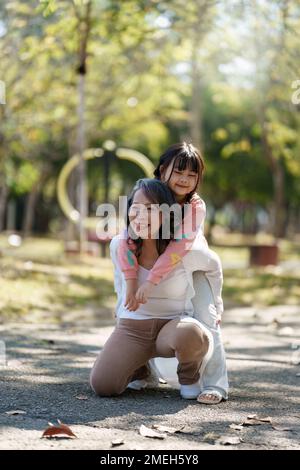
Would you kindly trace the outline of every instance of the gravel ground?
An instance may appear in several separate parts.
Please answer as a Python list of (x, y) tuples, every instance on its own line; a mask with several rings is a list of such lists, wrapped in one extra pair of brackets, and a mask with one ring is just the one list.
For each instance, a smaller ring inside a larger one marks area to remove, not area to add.
[[(101, 398), (94, 396), (88, 385), (89, 373), (97, 354), (114, 327), (71, 324), (0, 324), (0, 338), (6, 345), (6, 362), (0, 363), (1, 382), (0, 399), (0, 449), (110, 449), (114, 440), (119, 439), (125, 442), (118, 449), (283, 449), (300, 449), (300, 400), (299, 396), (300, 372), (300, 308), (282, 305), (261, 310), (251, 308), (233, 309), (226, 312), (223, 327), (223, 336), (227, 354), (230, 383), (231, 387), (229, 400), (216, 406), (209, 406), (181, 399), (178, 392), (161, 383), (158, 388), (141, 391), (126, 391), (122, 396), (113, 398)], [(70, 426), (77, 438), (41, 439), (42, 432), (48, 426), (48, 422), (56, 423), (58, 419)], [(163, 440), (140, 436), (139, 429), (142, 424), (149, 427), (159, 424), (181, 430), (173, 434), (166, 434)], [(272, 418), (272, 422), (233, 429), (229, 425), (243, 423), (250, 414)], [(220, 441), (226, 436), (238, 438), (237, 443), (224, 446)], [(23, 414), (7, 414), (18, 409)]]

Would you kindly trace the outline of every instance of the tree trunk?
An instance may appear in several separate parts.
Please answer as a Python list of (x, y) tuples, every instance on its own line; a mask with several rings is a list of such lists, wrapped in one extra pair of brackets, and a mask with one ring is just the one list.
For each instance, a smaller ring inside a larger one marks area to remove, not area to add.
[(86, 163), (84, 159), (85, 141), (84, 113), (85, 109), (85, 78), (87, 71), (87, 54), (88, 44), (91, 26), (91, 22), (92, 0), (88, 0), (84, 5), (84, 13), (81, 12), (79, 6), (74, 2), (75, 13), (78, 21), (78, 65), (77, 69), (78, 77), (78, 102), (77, 115), (78, 119), (77, 136), (77, 146), (80, 159), (79, 170), (79, 186), (78, 203), (80, 216), (79, 221), (80, 245), (80, 254), (85, 250), (86, 238), (84, 223), (88, 213), (88, 202), (86, 176)]
[(24, 238), (30, 235), (32, 231), (32, 226), (33, 226), (35, 210), (38, 198), (40, 191), (40, 186), (41, 188), (40, 182), (37, 182), (33, 187), (31, 191), (28, 195), (26, 201), (24, 217), (23, 216), (22, 233)]
[(267, 159), (268, 164), (271, 171), (273, 184), (274, 194), (273, 203), (272, 226), (272, 230), (273, 234), (276, 238), (285, 236), (286, 227), (285, 220), (285, 179), (284, 170), (281, 161), (274, 156), (273, 152), (268, 140), (268, 136), (265, 121), (262, 125), (262, 142), (263, 150)]
[(84, 106), (85, 90), (84, 92), (85, 84), (85, 75), (81, 73), (79, 74), (78, 93), (78, 132), (77, 137), (78, 151), (80, 160), (78, 173), (79, 177), (78, 205), (80, 214), (79, 225), (80, 247), (80, 252), (83, 252), (85, 248), (85, 232), (84, 223), (87, 216), (87, 199), (86, 176), (86, 163), (84, 158), (85, 140), (84, 117)]
[(8, 194), (8, 189), (6, 183), (3, 181), (1, 185), (0, 192), (0, 232), (4, 230), (5, 226), (5, 219), (4, 221), (5, 216), (5, 212)]
[[(79, 178), (78, 171), (73, 170), (70, 175), (67, 182), (67, 192), (69, 196), (70, 202), (75, 209), (77, 205), (77, 194), (76, 189), (78, 186), (78, 182)], [(65, 238), (66, 241), (77, 240), (78, 238), (78, 227), (67, 217), (65, 226), (66, 228), (64, 232)], [(76, 152), (76, 143), (74, 137), (73, 129), (70, 129), (68, 135), (68, 151), (69, 159), (73, 157)]]

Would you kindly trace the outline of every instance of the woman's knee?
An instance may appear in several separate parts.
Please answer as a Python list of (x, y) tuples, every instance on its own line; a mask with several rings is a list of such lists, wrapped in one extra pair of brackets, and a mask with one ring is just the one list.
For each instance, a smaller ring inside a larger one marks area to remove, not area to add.
[(186, 353), (189, 358), (195, 358), (199, 356), (205, 355), (208, 350), (209, 343), (208, 338), (204, 331), (196, 324), (190, 323), (191, 324), (186, 324), (182, 327), (177, 329), (175, 341), (175, 346), (177, 351), (182, 353), (182, 354)]
[(117, 380), (115, 381), (111, 381), (106, 379), (98, 374), (92, 372), (90, 376), (90, 385), (95, 394), (99, 396), (117, 396), (121, 394), (124, 390), (124, 386), (117, 382)]

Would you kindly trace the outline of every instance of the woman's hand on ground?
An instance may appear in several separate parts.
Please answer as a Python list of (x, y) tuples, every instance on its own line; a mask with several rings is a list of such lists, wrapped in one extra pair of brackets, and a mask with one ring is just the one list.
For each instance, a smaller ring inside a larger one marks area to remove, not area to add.
[(148, 301), (148, 297), (150, 296), (153, 289), (155, 285), (151, 282), (150, 281), (146, 281), (140, 286), (136, 293), (135, 299), (136, 297), (137, 302), (144, 304)]

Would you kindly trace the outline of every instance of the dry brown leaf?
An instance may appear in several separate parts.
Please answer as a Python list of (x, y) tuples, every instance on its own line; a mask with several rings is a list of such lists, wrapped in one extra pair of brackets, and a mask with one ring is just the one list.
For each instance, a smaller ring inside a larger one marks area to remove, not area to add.
[(222, 436), (214, 443), (222, 445), (237, 445), (241, 443), (242, 441), (239, 437), (235, 436)]
[(145, 426), (146, 425), (141, 425), (139, 429), (139, 433), (144, 437), (156, 438), (160, 439), (164, 439), (166, 436), (166, 434), (162, 434), (157, 432), (152, 429)]
[(111, 446), (114, 447), (119, 446), (124, 444), (124, 440), (122, 439), (113, 439), (115, 440), (111, 441)]
[(52, 423), (48, 423), (49, 427), (44, 431), (41, 437), (44, 438), (54, 438), (58, 437), (71, 438), (77, 438), (77, 437), (70, 428), (70, 427), (64, 424), (59, 420), (58, 421), (58, 425), (53, 425)]
[(270, 417), (259, 417), (255, 414), (250, 414), (252, 415), (248, 415), (246, 420), (242, 423), (240, 423), (244, 426), (251, 426), (267, 424), (272, 424), (272, 418)]
[(84, 395), (78, 395), (74, 397), (77, 399), (80, 400), (88, 400), (88, 396)]
[(22, 415), (27, 414), (26, 411), (22, 410), (13, 410), (5, 412), (5, 414), (10, 415), (8, 416), (15, 415)]
[(171, 434), (178, 433), (182, 431), (185, 426), (186, 425), (184, 425), (179, 428), (175, 428), (167, 426), (161, 425), (154, 425), (151, 427), (159, 431), (164, 433), (165, 432)]
[(283, 426), (274, 426), (273, 424), (272, 428), (277, 431), (289, 431), (293, 432), (295, 430), (292, 428), (287, 428)]

